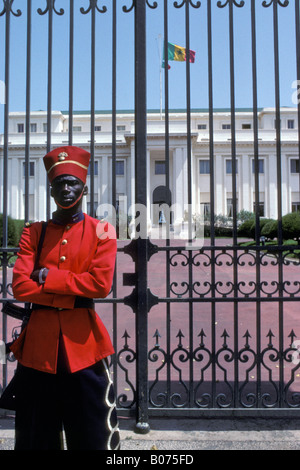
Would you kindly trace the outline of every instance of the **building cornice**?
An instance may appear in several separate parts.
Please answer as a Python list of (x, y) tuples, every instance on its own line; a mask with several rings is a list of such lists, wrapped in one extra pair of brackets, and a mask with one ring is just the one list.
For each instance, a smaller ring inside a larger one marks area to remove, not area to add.
[[(42, 150), (44, 154), (47, 148), (47, 144), (40, 144), (36, 143), (34, 144), (30, 144), (30, 151), (37, 150)], [(105, 148), (103, 147), (112, 148), (112, 142), (94, 142), (94, 149), (101, 148)], [(8, 147), (10, 151), (11, 150), (20, 150), (24, 152), (25, 144), (17, 144), (9, 143)], [(89, 151), (91, 146), (90, 143), (76, 142), (74, 141), (72, 145), (80, 147)], [(56, 144), (51, 144), (51, 148), (55, 149), (54, 148), (67, 145), (69, 144), (65, 143), (54, 143)], [(123, 147), (128, 147), (128, 144), (125, 142), (118, 142), (117, 140), (116, 144), (118, 148)], [(2, 144), (0, 147), (0, 153), (3, 154), (4, 145)]]
[[(191, 114), (209, 114), (209, 108), (191, 108)], [(186, 109), (180, 108), (173, 108), (168, 110), (168, 114), (183, 114), (183, 115), (187, 113)], [(134, 110), (126, 109), (122, 109), (120, 110), (116, 110), (116, 115), (135, 115)], [(165, 109), (160, 110), (158, 109), (147, 109), (147, 115), (151, 114), (158, 115), (165, 115)], [(231, 113), (231, 108), (214, 108), (212, 113)], [(234, 113), (253, 113), (252, 108), (236, 108)], [(77, 110), (72, 113), (74, 115), (89, 115), (92, 113), (88, 110)], [(113, 114), (111, 110), (96, 110), (95, 113), (97, 115), (111, 115)], [(68, 110), (63, 110), (60, 112), (64, 115), (68, 115), (70, 114)], [(268, 111), (272, 108), (259, 108), (258, 111), (259, 113), (265, 109)], [(275, 109), (272, 111), (275, 112)]]
[[(210, 140), (201, 141), (197, 140), (198, 133), (191, 133), (191, 139), (195, 147), (205, 148), (209, 146)], [(135, 138), (135, 134), (129, 134), (124, 136), (126, 141), (117, 141), (116, 144), (118, 148), (124, 147), (125, 148), (133, 142)], [(214, 140), (213, 143), (214, 147), (218, 147), (232, 148), (232, 140)], [(275, 147), (277, 143), (275, 139), (273, 140), (259, 140), (258, 144), (259, 148), (264, 147)], [(235, 140), (235, 147), (254, 147), (254, 140), (243, 141)], [(291, 141), (281, 140), (281, 147), (288, 147), (299, 148), (299, 141)], [(47, 148), (47, 143), (35, 143), (30, 145), (30, 150), (41, 150), (45, 152)], [(187, 136), (186, 132), (181, 134), (169, 134), (169, 143), (172, 140), (187, 140)], [(107, 148), (112, 148), (112, 142), (100, 142), (94, 141), (94, 149)], [(165, 140), (164, 134), (147, 134), (147, 140)], [(24, 152), (25, 144), (19, 144), (9, 143), (8, 148), (11, 150), (20, 150)], [(89, 150), (92, 145), (88, 142), (74, 142), (73, 146), (79, 146), (85, 149)], [(55, 148), (59, 146), (67, 145), (67, 143), (54, 143), (50, 147)], [(0, 144), (0, 152), (3, 153), (4, 146)]]
[[(213, 141), (214, 147), (231, 147), (232, 143), (231, 139), (226, 141)], [(242, 141), (236, 140), (235, 145), (237, 147), (253, 147), (254, 145), (254, 141)], [(269, 141), (265, 140), (259, 140), (258, 145), (260, 147), (264, 146), (275, 147), (277, 143), (276, 140)], [(284, 146), (299, 147), (299, 142), (297, 141), (281, 141), (281, 146)], [(208, 140), (206, 141), (197, 141), (197, 145), (201, 147), (206, 147), (208, 146), (210, 141)]]

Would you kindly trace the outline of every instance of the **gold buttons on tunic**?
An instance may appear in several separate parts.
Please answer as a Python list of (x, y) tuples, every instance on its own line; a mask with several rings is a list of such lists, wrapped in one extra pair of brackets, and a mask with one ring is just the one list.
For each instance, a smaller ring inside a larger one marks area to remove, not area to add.
[(60, 259), (61, 262), (63, 262), (67, 259), (66, 258), (65, 256), (61, 256)]
[(65, 238), (62, 242), (62, 245), (66, 245), (68, 242)]

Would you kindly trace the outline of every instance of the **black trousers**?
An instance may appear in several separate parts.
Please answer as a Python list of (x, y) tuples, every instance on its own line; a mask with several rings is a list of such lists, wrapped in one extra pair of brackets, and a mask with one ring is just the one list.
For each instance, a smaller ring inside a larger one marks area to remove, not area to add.
[(119, 433), (112, 385), (105, 359), (88, 368), (74, 373), (69, 373), (62, 369), (56, 374), (49, 374), (19, 365), (18, 364), (19, 382), (21, 389), (17, 395), (17, 400), (15, 424), (15, 450), (63, 450), (62, 430), (64, 430), (66, 438), (67, 450), (117, 450), (119, 446)]

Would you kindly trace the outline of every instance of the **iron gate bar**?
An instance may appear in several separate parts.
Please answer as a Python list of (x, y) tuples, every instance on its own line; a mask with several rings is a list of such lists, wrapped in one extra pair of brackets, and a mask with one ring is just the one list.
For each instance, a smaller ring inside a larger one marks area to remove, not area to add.
[(25, 128), (25, 220), (29, 221), (29, 176), (30, 154), (30, 111), (31, 89), (30, 85), (31, 79), (31, 0), (27, 0), (27, 43), (26, 66), (26, 105)]
[[(90, 109), (91, 113), (90, 136), (90, 152), (91, 156), (90, 161), (90, 207), (89, 216), (90, 214), (93, 218), (95, 214), (95, 202), (94, 197), (95, 189), (94, 185), (95, 173), (95, 37), (96, 31), (95, 33), (96, 10), (97, 0), (90, 0), (91, 16), (91, 99)], [(82, 8), (80, 13), (85, 13)]]
[(69, 30), (69, 121), (68, 138), (68, 142), (71, 147), (73, 144), (73, 99), (74, 77), (74, 0), (70, 0), (70, 7)]
[[(232, 163), (232, 186), (233, 208), (233, 245), (237, 245), (237, 201), (236, 178), (237, 169), (236, 144), (235, 108), (235, 74), (234, 51), (233, 11), (233, 4), (238, 7), (243, 7), (244, 2), (237, 3), (235, 0), (229, 0), (229, 20), (230, 62), (230, 89), (231, 111), (231, 141)], [(238, 388), (239, 378), (238, 355), (238, 304), (235, 300), (234, 305), (234, 365), (235, 388), (234, 391), (234, 407), (238, 407)], [(233, 269), (233, 280), (235, 296), (237, 298), (238, 273), (236, 268)], [(233, 261), (235, 268), (237, 265), (237, 252), (234, 250), (234, 261)]]
[[(117, 208), (116, 193), (116, 158), (117, 154), (116, 143), (116, 130), (117, 100), (117, 19), (116, 0), (113, 0), (112, 9), (112, 204), (115, 209)], [(113, 302), (113, 344), (117, 344), (118, 331), (117, 326), (117, 304)], [(118, 375), (117, 358), (115, 354), (112, 358), (113, 377), (116, 379), (114, 385), (115, 391), (115, 395), (118, 396), (118, 383), (117, 379)], [(113, 294), (113, 298), (117, 298), (118, 293), (117, 290), (117, 259), (116, 261), (116, 268), (114, 274), (112, 290)]]
[[(279, 0), (273, 0), (273, 24), (274, 46), (274, 70), (275, 86), (276, 130), (276, 143), (277, 165), (277, 187), (278, 191), (277, 196), (278, 211), (277, 215), (278, 219), (278, 244), (283, 245), (282, 226), (282, 192), (281, 185), (282, 181), (281, 166), (281, 126), (280, 103), (279, 63), (279, 50), (278, 27), (278, 6), (285, 7), (290, 3), (287, 1), (282, 2)], [(283, 320), (283, 302), (279, 302), (279, 335), (280, 333), (279, 341), (280, 363), (279, 371), (280, 375), (279, 392), (280, 401), (279, 406), (283, 407), (283, 382), (284, 378), (283, 373), (283, 327), (284, 329)], [(280, 251), (278, 262), (279, 292), (282, 296), (283, 276), (283, 259)], [(272, 2), (269, 5), (263, 5), (269, 7)]]
[(112, 204), (115, 210), (117, 206), (116, 195), (116, 156), (117, 152), (116, 147), (116, 123), (117, 105), (116, 96), (117, 74), (117, 62), (116, 60), (117, 56), (116, 52), (117, 46), (117, 19), (116, 4), (116, 0), (113, 0), (112, 7), (113, 8), (112, 13)]
[(97, 3), (97, 0), (90, 0), (89, 5), (86, 10), (81, 6), (80, 11), (83, 14), (88, 14), (91, 10), (91, 75), (90, 84), (91, 88), (90, 97), (90, 112), (91, 116), (90, 131), (90, 192), (90, 206), (89, 213), (93, 218), (95, 213), (94, 206), (94, 178), (95, 174), (94, 167), (95, 136), (95, 74), (95, 11)]
[[(211, 207), (210, 222), (210, 240), (211, 246), (215, 246), (215, 230), (214, 226), (215, 214), (215, 195), (214, 191), (215, 185), (215, 175), (214, 152), (214, 134), (213, 111), (213, 69), (212, 62), (213, 64), (212, 55), (212, 17), (211, 0), (208, 0), (207, 5), (207, 30), (208, 52), (208, 91), (209, 113), (209, 149), (210, 171), (210, 203)], [(215, 327), (216, 323), (216, 305), (213, 301), (211, 304), (211, 348), (213, 357), (215, 357), (216, 351), (216, 331)], [(212, 297), (215, 297), (215, 284), (216, 280), (215, 265), (215, 253), (212, 249), (211, 256), (211, 273)], [(215, 361), (212, 361), (212, 402), (215, 403), (216, 391), (216, 365)]]
[[(48, 13), (48, 49), (47, 82), (47, 130), (46, 153), (50, 152), (51, 148), (52, 134), (52, 65), (53, 59), (52, 55), (53, 49), (53, 11), (57, 15), (61, 16), (64, 14), (64, 10), (62, 8), (58, 11), (56, 10), (55, 5), (55, 0), (46, 0), (47, 2), (46, 8), (43, 10), (40, 8), (37, 9), (37, 13), (42, 16)], [(45, 179), (46, 183), (46, 217), (48, 221), (51, 215), (50, 212), (50, 186), (46, 175)]]
[(30, 129), (31, 122), (30, 118), (31, 96), (31, 19), (32, 15), (31, 4), (31, 0), (27, 0), (27, 33), (26, 56), (26, 101), (25, 106), (26, 110), (25, 121), (25, 164), (24, 162), (25, 170), (25, 220), (29, 222), (29, 189), (30, 167)]
[[(3, 156), (3, 238), (2, 263), (3, 267), (2, 282), (3, 283), (2, 292), (3, 297), (7, 298), (7, 270), (8, 258), (7, 253), (8, 231), (8, 218), (7, 203), (8, 201), (7, 196), (8, 186), (7, 182), (8, 172), (8, 124), (9, 102), (9, 75), (10, 71), (9, 67), (10, 63), (10, 13), (17, 14), (12, 12), (11, 6), (8, 1), (6, 1), (0, 15), (6, 14), (5, 21), (5, 92), (4, 115), (4, 133)], [(3, 314), (2, 319), (3, 342), (7, 341), (7, 318)], [(5, 386), (7, 381), (7, 365), (3, 363), (2, 367), (4, 382), (3, 386)]]
[[(299, 90), (300, 84), (300, 11), (299, 0), (295, 0), (295, 19), (296, 41), (296, 58), (297, 80), (297, 90)], [(299, 162), (299, 166), (300, 164), (300, 126), (298, 126), (298, 142)], [(300, 102), (298, 99), (297, 107), (298, 123), (300, 122)], [(300, 171), (299, 173), (299, 188), (300, 186)]]
[(257, 92), (257, 63), (256, 56), (257, 52), (256, 31), (256, 13), (255, 0), (251, 0), (251, 35), (252, 57), (252, 83), (253, 115), (253, 139), (254, 161), (255, 173), (254, 177), (255, 181), (255, 235), (256, 245), (260, 245), (260, 227), (259, 204), (259, 156), (258, 133), (258, 115)]
[[(252, 57), (252, 71), (253, 115), (253, 141), (254, 161), (255, 173), (254, 177), (255, 191), (255, 236), (256, 246), (260, 246), (260, 226), (259, 203), (259, 156), (258, 133), (258, 115), (257, 92), (257, 63), (256, 56), (257, 52), (256, 33), (256, 13), (255, 0), (251, 0), (251, 35)], [(260, 286), (261, 279), (260, 262), (260, 253), (257, 249), (256, 256), (256, 295), (257, 299), (256, 308), (256, 345), (257, 351), (261, 351), (261, 319)], [(258, 358), (256, 370), (257, 374), (256, 394), (258, 406), (261, 406), (261, 360)]]
[[(190, 19), (189, 12), (190, 5), (195, 8), (196, 7), (192, 2), (186, 1), (185, 4), (185, 25), (186, 47), (186, 96), (187, 130), (187, 173), (188, 171), (187, 179), (188, 213), (188, 242), (192, 242), (192, 167), (191, 128), (191, 101), (190, 78), (190, 62), (189, 58), (190, 52), (190, 41), (189, 37), (190, 25)], [(189, 303), (189, 347), (191, 352), (193, 349), (193, 315), (194, 307), (192, 303)], [(190, 406), (192, 406), (193, 400), (193, 386), (194, 382), (193, 365), (193, 361), (191, 357), (189, 363), (189, 372), (190, 376), (189, 387), (189, 398), (188, 398)], [(192, 258), (192, 254), (190, 250), (188, 254), (189, 258), (189, 275), (188, 273), (189, 280), (190, 296), (192, 293), (192, 283), (193, 273), (191, 260)], [(198, 8), (200, 7), (200, 3), (198, 2)]]
[[(47, 130), (46, 153), (48, 153), (51, 149), (51, 143), (52, 121), (51, 117), (52, 117), (52, 58), (52, 48), (53, 34), (52, 30), (53, 26), (53, 12), (55, 0), (47, 0), (47, 4), (44, 11), (40, 8), (36, 11), (40, 15), (45, 15), (48, 11), (48, 55), (47, 78)], [(48, 221), (50, 218), (50, 186), (47, 180), (47, 178), (45, 175), (46, 187), (46, 215)]]
[[(135, 202), (147, 208), (147, 121), (146, 94), (146, 4), (145, 0), (135, 0), (135, 38), (134, 36), (135, 48)], [(136, 273), (138, 273), (137, 280), (137, 293), (136, 332), (136, 349), (137, 353), (136, 372), (136, 395), (137, 403), (136, 426), (137, 432), (144, 433), (149, 432), (148, 401), (148, 334), (147, 330), (148, 310), (147, 247), (147, 240), (143, 237), (138, 237), (137, 242), (137, 252)]]
[[(233, 246), (237, 245), (237, 201), (236, 178), (237, 168), (236, 145), (235, 106), (235, 75), (234, 52), (234, 41), (233, 18), (233, 5), (240, 8), (244, 6), (244, 1), (228, 0), (223, 5), (220, 0), (217, 4), (219, 8), (223, 8), (229, 5), (229, 57), (230, 63), (229, 67), (230, 71), (230, 103), (231, 125), (231, 150), (232, 172), (232, 196), (233, 204), (232, 202), (233, 226)], [(235, 407), (237, 406), (238, 394), (238, 383), (239, 379), (238, 356), (238, 305), (236, 301), (234, 303), (234, 364), (235, 386), (234, 395)], [(235, 297), (237, 297), (238, 274), (237, 269), (233, 269), (233, 281), (235, 293)], [(236, 251), (234, 251), (234, 258), (233, 265), (237, 265)]]
[[(169, 40), (168, 23), (169, 20), (168, 15), (168, 0), (164, 0), (164, 35), (163, 40), (165, 80), (164, 79), (165, 101), (165, 111), (164, 115), (165, 123), (165, 169), (166, 167), (165, 176), (165, 183), (168, 193), (170, 190), (170, 180), (169, 176), (170, 168), (170, 159), (169, 136), (169, 87), (168, 64), (168, 44)], [(167, 342), (167, 357), (170, 357), (170, 350), (171, 340), (169, 327), (171, 319), (170, 305), (167, 303), (166, 310), (166, 320)], [(167, 268), (166, 277), (166, 297), (170, 296), (170, 271), (169, 266), (170, 260), (169, 251), (166, 251), (166, 264)], [(167, 403), (170, 407), (171, 384), (171, 374), (169, 360), (167, 366), (167, 382), (166, 386), (167, 392)], [(167, 220), (167, 233), (166, 246), (170, 246), (170, 241), (169, 237), (170, 231), (170, 220)], [(171, 204), (174, 202), (172, 197)]]

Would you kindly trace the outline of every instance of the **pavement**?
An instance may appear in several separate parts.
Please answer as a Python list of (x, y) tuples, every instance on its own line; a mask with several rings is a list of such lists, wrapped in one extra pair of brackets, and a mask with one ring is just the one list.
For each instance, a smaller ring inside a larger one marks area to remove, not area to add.
[[(202, 450), (300, 450), (300, 418), (277, 419), (253, 418), (221, 419), (210, 418), (202, 419), (179, 419), (161, 418), (149, 419), (150, 431), (146, 434), (135, 433), (135, 423), (132, 419), (120, 418), (121, 450), (128, 451), (128, 455), (136, 451), (150, 451), (154, 452), (165, 451), (175, 451), (187, 453)], [(14, 418), (0, 418), (0, 450), (13, 450), (14, 440)]]

